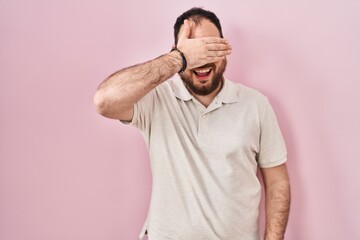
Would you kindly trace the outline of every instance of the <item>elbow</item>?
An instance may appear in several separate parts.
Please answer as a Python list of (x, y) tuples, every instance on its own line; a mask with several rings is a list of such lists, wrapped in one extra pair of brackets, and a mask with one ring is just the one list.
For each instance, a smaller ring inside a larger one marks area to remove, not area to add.
[(93, 102), (96, 110), (100, 115), (105, 116), (106, 116), (108, 111), (107, 108), (107, 101), (104, 95), (98, 90), (95, 94), (93, 98)]
[(117, 119), (121, 118), (121, 115), (125, 108), (124, 107), (123, 100), (124, 99), (119, 96), (115, 98), (113, 93), (110, 91), (105, 92), (101, 90), (98, 90), (95, 94), (93, 98), (93, 102), (96, 110), (99, 114), (107, 118), (113, 119)]

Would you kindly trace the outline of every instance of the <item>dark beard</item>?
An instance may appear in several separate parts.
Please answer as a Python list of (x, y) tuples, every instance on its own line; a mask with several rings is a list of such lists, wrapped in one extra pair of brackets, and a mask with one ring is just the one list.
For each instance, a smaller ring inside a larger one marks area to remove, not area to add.
[(223, 74), (226, 68), (227, 62), (226, 60), (223, 60), (221, 64), (218, 69), (215, 68), (215, 64), (208, 64), (205, 66), (213, 66), (214, 75), (213, 78), (211, 85), (209, 87), (205, 86), (201, 87), (198, 87), (193, 84), (193, 80), (191, 78), (187, 78), (184, 74), (180, 74), (180, 77), (183, 81), (186, 86), (190, 91), (191, 92), (197, 95), (205, 96), (211, 93), (219, 87), (223, 80)]

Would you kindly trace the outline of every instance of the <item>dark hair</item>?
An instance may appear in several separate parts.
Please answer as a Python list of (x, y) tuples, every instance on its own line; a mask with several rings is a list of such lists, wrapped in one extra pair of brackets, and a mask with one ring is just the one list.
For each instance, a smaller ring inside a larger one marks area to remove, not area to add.
[(177, 19), (174, 26), (174, 33), (175, 45), (177, 45), (178, 39), (178, 34), (180, 30), (181, 25), (183, 25), (184, 20), (187, 19), (191, 19), (194, 21), (196, 25), (199, 24), (202, 19), (206, 19), (213, 23), (216, 26), (220, 33), (220, 37), (223, 38), (222, 30), (221, 26), (220, 21), (214, 13), (203, 9), (194, 7), (180, 15)]

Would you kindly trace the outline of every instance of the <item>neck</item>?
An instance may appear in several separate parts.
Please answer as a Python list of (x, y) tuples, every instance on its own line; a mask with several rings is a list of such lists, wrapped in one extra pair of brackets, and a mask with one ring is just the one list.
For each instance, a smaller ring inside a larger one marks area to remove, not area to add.
[(224, 78), (223, 77), (219, 85), (214, 91), (207, 95), (199, 95), (192, 92), (191, 92), (194, 97), (204, 106), (207, 108), (211, 103), (216, 96), (221, 90), (223, 86), (224, 82)]

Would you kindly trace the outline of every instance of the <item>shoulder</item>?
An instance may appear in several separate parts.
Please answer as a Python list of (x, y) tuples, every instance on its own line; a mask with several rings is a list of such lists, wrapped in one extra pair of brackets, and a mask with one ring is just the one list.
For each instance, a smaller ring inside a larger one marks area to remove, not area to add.
[(229, 88), (234, 90), (236, 93), (238, 100), (239, 104), (248, 103), (258, 104), (262, 105), (265, 104), (268, 100), (267, 96), (260, 91), (254, 88), (248, 86), (242, 83), (235, 82), (228, 79), (225, 79), (227, 85), (228, 83)]

